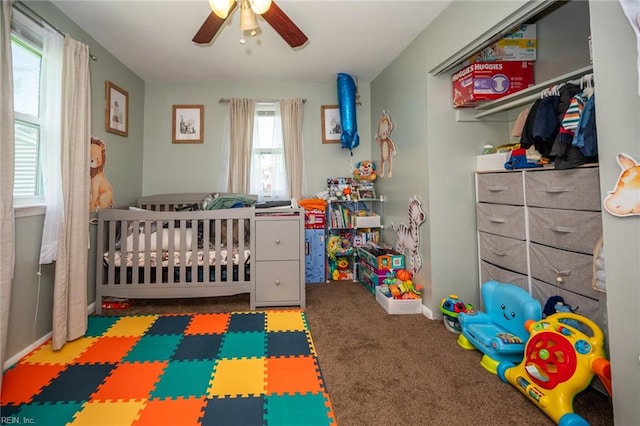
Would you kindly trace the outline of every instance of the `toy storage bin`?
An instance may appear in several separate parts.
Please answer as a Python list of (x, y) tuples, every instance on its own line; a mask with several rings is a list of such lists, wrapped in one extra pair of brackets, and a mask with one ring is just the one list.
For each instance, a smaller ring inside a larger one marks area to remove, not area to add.
[(362, 246), (357, 248), (358, 258), (370, 265), (376, 270), (389, 270), (393, 269), (395, 270), (404, 268), (405, 262), (404, 255), (390, 248), (381, 245), (380, 249), (384, 254), (377, 255), (372, 252), (373, 248), (368, 246)]
[(422, 299), (395, 299), (386, 297), (380, 290), (378, 285), (375, 292), (377, 302), (385, 309), (388, 314), (422, 314)]
[(352, 228), (376, 228), (380, 227), (380, 216), (376, 214), (370, 214), (366, 216), (351, 216), (352, 222)]
[(359, 261), (357, 265), (357, 275), (358, 281), (362, 284), (373, 294), (375, 294), (375, 287), (382, 285), (383, 281), (386, 277), (386, 275), (382, 276), (377, 275), (367, 267), (365, 265), (362, 261)]

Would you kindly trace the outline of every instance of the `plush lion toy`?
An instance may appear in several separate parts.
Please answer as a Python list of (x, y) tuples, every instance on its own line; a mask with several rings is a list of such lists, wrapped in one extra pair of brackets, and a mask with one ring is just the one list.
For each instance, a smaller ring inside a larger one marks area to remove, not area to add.
[(355, 164), (356, 169), (353, 172), (353, 176), (355, 180), (368, 181), (376, 181), (377, 175), (375, 171), (376, 167), (374, 163), (368, 160), (364, 160), (359, 162)]
[(101, 139), (91, 136), (90, 163), (90, 175), (91, 179), (90, 198), (90, 203), (89, 208), (91, 212), (96, 211), (100, 209), (109, 208), (114, 206), (113, 197), (113, 188), (106, 178), (104, 172), (104, 168), (106, 164), (106, 145)]

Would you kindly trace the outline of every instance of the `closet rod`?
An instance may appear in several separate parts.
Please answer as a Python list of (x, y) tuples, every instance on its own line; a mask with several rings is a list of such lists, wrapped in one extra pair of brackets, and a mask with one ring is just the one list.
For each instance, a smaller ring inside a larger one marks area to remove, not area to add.
[[(46, 24), (62, 36), (65, 37), (67, 34), (62, 31), (58, 28), (53, 25), (32, 9), (28, 6), (22, 1), (16, 1), (13, 6), (15, 8), (21, 12), (29, 19), (36, 24), (42, 27)], [(93, 61), (97, 61), (97, 57), (89, 52), (89, 56)]]
[[(253, 99), (257, 102), (274, 102), (279, 100), (280, 99), (270, 98), (272, 99), (263, 98), (261, 99)], [(230, 102), (230, 98), (220, 98), (219, 101), (219, 103), (228, 103)], [(304, 98), (302, 100), (303, 103), (306, 103), (308, 99)]]

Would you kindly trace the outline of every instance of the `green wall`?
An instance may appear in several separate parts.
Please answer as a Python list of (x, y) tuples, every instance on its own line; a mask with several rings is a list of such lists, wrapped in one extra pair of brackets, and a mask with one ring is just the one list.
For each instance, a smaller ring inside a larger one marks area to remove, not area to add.
[[(319, 83), (270, 82), (147, 82), (144, 119), (143, 186), (142, 191), (144, 195), (170, 192), (204, 192), (217, 190), (218, 168), (220, 163), (221, 147), (228, 104), (219, 102), (219, 98), (244, 97), (259, 99), (280, 99), (298, 97), (305, 98), (303, 131), (304, 151), (307, 185), (306, 195), (312, 195), (326, 188), (326, 178), (334, 176), (352, 176), (352, 164), (360, 160), (370, 159), (371, 133), (369, 98), (370, 85), (359, 81), (358, 90), (362, 104), (356, 111), (361, 145), (353, 150), (353, 156), (338, 144), (322, 144), (321, 131), (321, 105), (337, 105), (337, 91), (336, 80)], [(204, 144), (171, 144), (172, 105), (194, 105), (204, 105)]]

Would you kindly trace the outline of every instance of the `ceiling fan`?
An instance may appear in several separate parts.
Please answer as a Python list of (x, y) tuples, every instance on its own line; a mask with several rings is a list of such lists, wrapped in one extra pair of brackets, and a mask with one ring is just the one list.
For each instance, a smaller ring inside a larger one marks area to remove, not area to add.
[[(256, 14), (261, 15), (292, 48), (300, 47), (305, 44), (308, 38), (273, 0), (236, 0), (208, 0), (212, 11), (193, 38), (192, 41), (199, 44), (207, 44), (211, 42), (226, 20), (235, 10), (239, 2), (241, 11), (240, 28), (243, 33), (247, 30), (252, 36), (256, 34), (257, 25)], [(244, 44), (244, 37), (239, 41)]]

